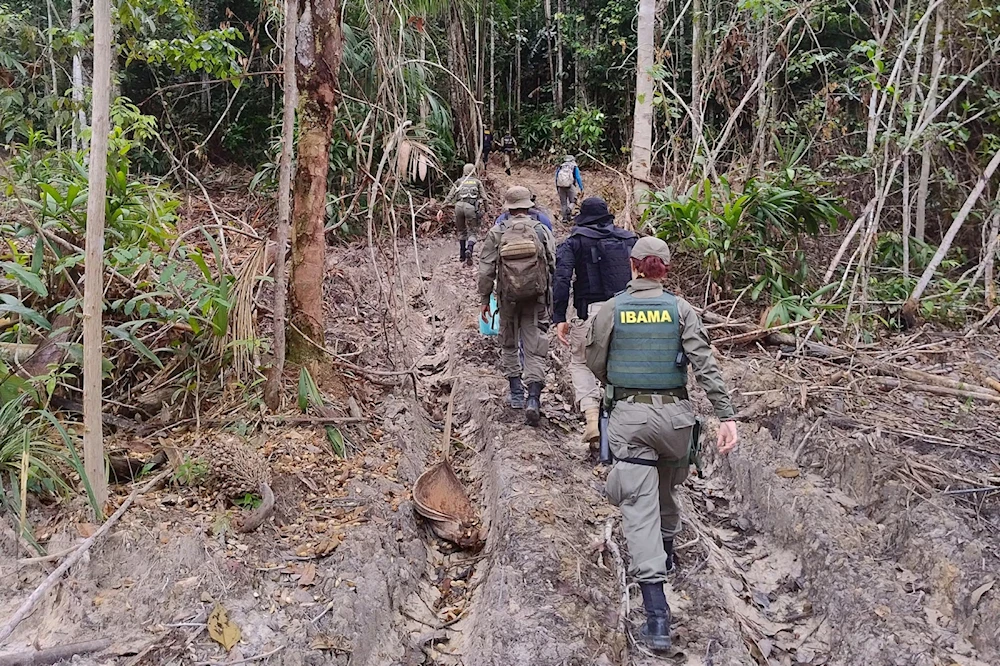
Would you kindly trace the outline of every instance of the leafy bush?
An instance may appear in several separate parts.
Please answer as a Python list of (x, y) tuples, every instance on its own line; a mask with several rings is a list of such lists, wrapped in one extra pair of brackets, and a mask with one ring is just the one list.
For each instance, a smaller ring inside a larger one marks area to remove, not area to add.
[(588, 152), (592, 154), (599, 154), (601, 150), (604, 131), (603, 124), (606, 117), (604, 113), (597, 109), (591, 109), (578, 106), (569, 111), (563, 118), (553, 121), (552, 126), (557, 132), (557, 145), (563, 150), (571, 153), (580, 152)]
[(827, 229), (835, 230), (839, 218), (847, 214), (837, 198), (822, 191), (821, 185), (811, 173), (798, 173), (793, 169), (783, 169), (766, 180), (750, 179), (741, 192), (735, 192), (724, 178), (716, 188), (708, 181), (697, 184), (686, 192), (676, 192), (671, 188), (651, 193), (643, 221), (656, 227), (658, 235), (684, 250), (698, 254), (712, 278), (728, 294), (749, 287), (751, 299), (756, 301), (766, 290), (775, 300), (804, 294), (807, 286), (808, 268), (804, 251), (799, 247), (802, 235), (814, 236)]

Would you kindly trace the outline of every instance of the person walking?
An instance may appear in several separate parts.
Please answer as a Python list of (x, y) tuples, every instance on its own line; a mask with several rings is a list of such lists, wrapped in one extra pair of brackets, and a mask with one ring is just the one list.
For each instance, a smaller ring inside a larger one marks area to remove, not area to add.
[(484, 172), (487, 170), (489, 161), (490, 154), (492, 150), (493, 139), (492, 132), (488, 127), (483, 131), (482, 154), (482, 160)]
[(573, 155), (566, 155), (562, 163), (555, 171), (555, 182), (560, 204), (563, 223), (569, 224), (573, 208), (576, 202), (578, 194), (582, 194), (584, 188), (579, 168)]
[[(516, 186), (508, 189), (505, 196), (505, 206), (510, 213), (510, 218), (493, 227), (485, 238), (480, 258), (478, 288), (481, 299), (481, 315), (484, 320), (489, 316), (490, 295), (495, 291), (500, 315), (499, 341), (501, 346), (501, 369), (509, 382), (508, 404), (515, 409), (525, 409), (526, 424), (534, 426), (539, 423), (541, 393), (544, 386), (549, 344), (547, 337), (552, 273), (555, 268), (555, 242), (551, 233), (542, 223), (527, 215), (532, 204), (529, 189)], [(523, 351), (523, 362), (519, 357), (519, 346)], [(525, 400), (525, 382), (528, 386)]]
[(613, 403), (606, 431), (612, 453), (617, 460), (607, 477), (606, 492), (610, 502), (621, 509), (623, 530), (630, 555), (629, 572), (640, 585), (647, 620), (639, 636), (652, 649), (663, 650), (670, 647), (670, 610), (662, 587), (674, 564), (673, 543), (682, 526), (674, 488), (686, 478), (691, 463), (696, 417), (688, 398), (686, 364), (690, 362), (698, 382), (706, 392), (721, 423), (717, 440), (718, 451), (725, 456), (737, 446), (739, 438), (731, 402), (700, 317), (688, 302), (664, 290), (661, 283), (671, 261), (667, 244), (654, 236), (638, 239), (630, 253), (632, 277), (626, 290), (607, 301), (593, 319), (586, 349), (587, 366), (604, 383)]
[(501, 139), (500, 149), (504, 156), (504, 162), (506, 175), (511, 176), (511, 160), (516, 151), (517, 143), (512, 135), (510, 130), (508, 130)]
[[(527, 213), (529, 216), (545, 225), (551, 231), (553, 231), (553, 225), (550, 217), (546, 211), (538, 205), (534, 193), (531, 196), (532, 207), (528, 209)], [(505, 210), (501, 214), (495, 221), (495, 225), (499, 225), (502, 222), (510, 218), (511, 214), (509, 210)]]
[[(598, 422), (599, 418), (600, 388), (597, 379), (587, 366), (585, 354), (588, 318), (593, 317), (607, 300), (625, 289), (631, 278), (629, 254), (637, 239), (636, 233), (614, 226), (614, 218), (604, 200), (598, 197), (589, 197), (582, 202), (569, 237), (557, 247), (553, 292), (553, 319), (559, 340), (570, 347), (570, 370), (577, 407), (585, 415), (586, 423), (582, 439), (593, 446), (599, 439)], [(576, 316), (567, 321), (571, 282)]]
[[(456, 182), (452, 190), (444, 202), (445, 207), (454, 201), (454, 223), (459, 242), (460, 260), (471, 266), (473, 262), (473, 252), (476, 241), (476, 235), (480, 226), (481, 206), (485, 205), (487, 194), (484, 185), (475, 175), (475, 166), (471, 164), (465, 164), (463, 170), (463, 177)], [(444, 219), (444, 211), (440, 210), (437, 215), (438, 223)]]

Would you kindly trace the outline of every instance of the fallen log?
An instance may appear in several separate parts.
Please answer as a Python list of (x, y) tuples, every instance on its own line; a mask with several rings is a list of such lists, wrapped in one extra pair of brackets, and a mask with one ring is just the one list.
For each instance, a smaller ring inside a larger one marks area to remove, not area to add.
[(954, 397), (984, 401), (996, 404), (1000, 404), (1000, 395), (948, 388), (941, 386), (928, 384), (906, 383), (896, 378), (883, 376), (875, 378), (879, 383), (889, 388), (923, 392)]
[(275, 503), (275, 498), (272, 490), (267, 483), (262, 483), (260, 489), (262, 500), (261, 505), (247, 516), (245, 519), (238, 521), (236, 527), (238, 532), (243, 533), (248, 533), (254, 531), (262, 525), (273, 512)]
[(0, 629), (0, 643), (6, 640), (20, 623), (28, 616), (35, 605), (46, 593), (60, 581), (65, 573), (102, 537), (118, 522), (137, 497), (148, 492), (161, 483), (171, 474), (173, 470), (166, 470), (155, 477), (142, 487), (132, 492), (110, 518), (109, 518), (88, 538), (30, 594), (28, 598)]
[(51, 648), (0, 655), (0, 666), (43, 666), (57, 663), (61, 661), (68, 660), (77, 655), (89, 654), (107, 649), (113, 642), (109, 639), (99, 639), (95, 640), (58, 646)]

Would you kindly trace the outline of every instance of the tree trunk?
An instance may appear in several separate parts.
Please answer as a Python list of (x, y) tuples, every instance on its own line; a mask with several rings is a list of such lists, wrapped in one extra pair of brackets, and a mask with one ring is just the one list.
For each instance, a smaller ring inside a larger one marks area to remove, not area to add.
[(287, 292), (286, 263), (285, 259), (290, 227), (290, 196), (296, 97), (295, 47), (298, 14), (297, 9), (298, 0), (287, 0), (285, 10), (285, 26), (283, 40), (283, 97), (282, 146), (279, 167), (278, 213), (274, 269), (275, 284), (273, 310), (274, 348), (274, 361), (265, 386), (264, 395), (267, 406), (276, 411), (281, 407), (281, 390), (286, 350), (286, 314)]
[(340, 5), (338, 0), (300, 0), (301, 13), (296, 40), (296, 77), (301, 102), (299, 113), (298, 167), (294, 191), (291, 238), (292, 260), (290, 287), (291, 314), (288, 335), (288, 353), (292, 360), (302, 362), (321, 357), (322, 351), (315, 345), (324, 345), (325, 339), (323, 284), (324, 280), (326, 247), (324, 231), (329, 153), (334, 118), (340, 95), (338, 76), (342, 53), (342, 32), (340, 22)]
[[(910, 272), (910, 240), (912, 232), (911, 164), (909, 151), (903, 157), (903, 184), (902, 196), (903, 212), (902, 231), (903, 253), (903, 278), (908, 280)], [(913, 129), (917, 95), (922, 67), (927, 22), (921, 22), (919, 29), (919, 35), (916, 47), (906, 122), (906, 136), (910, 137)], [(910, 21), (910, 6), (908, 2), (906, 21)]]
[[(79, 49), (75, 49), (72, 58), (72, 90), (71, 94), (72, 100), (77, 110), (74, 116), (73, 130), (71, 136), (71, 147), (74, 152), (81, 147), (80, 140), (81, 135), (86, 126), (87, 121), (84, 109), (84, 87), (82, 67), (82, 60)], [(70, 28), (73, 32), (78, 29), (81, 21), (80, 0), (71, 0), (71, 12)]]
[[(465, 87), (453, 79), (450, 84), (451, 101), (456, 148), (459, 155), (474, 156), (480, 137), (476, 137), (477, 117), (473, 103)], [(469, 70), (468, 50), (463, 25), (463, 18), (461, 6), (456, 0), (452, 0), (449, 8), (448, 41), (448, 58), (449, 68), (455, 77), (471, 89), (475, 89)]]
[(955, 237), (997, 169), (1000, 165), (1000, 149), (994, 155), (979, 179), (959, 212), (952, 223), (937, 250), (914, 289), (904, 307), (904, 314), (908, 319), (912, 319), (917, 311), (920, 299), (933, 277), (934, 273), (948, 251)]
[[(918, 185), (914, 235), (918, 241), (924, 241), (926, 225), (926, 205), (929, 188), (929, 181), (932, 162), (932, 141), (926, 140), (922, 149), (920, 177)], [(925, 106), (932, 113), (937, 104), (937, 85), (942, 65), (942, 41), (944, 26), (944, 12), (942, 8), (938, 8), (936, 17), (931, 70), (931, 82)]]
[[(771, 102), (768, 89), (768, 80), (765, 76), (758, 89), (758, 115), (757, 132), (754, 150), (758, 160), (757, 169), (759, 176), (763, 178), (767, 161), (770, 107)], [(769, 12), (766, 8), (761, 22), (758, 49), (758, 62), (761, 69), (765, 69), (770, 49), (769, 41), (770, 19)]]
[(701, 138), (703, 120), (701, 82), (701, 67), (703, 32), (703, 17), (702, 0), (693, 0), (692, 9), (692, 42), (691, 65), (692, 70), (691, 87), (692, 91), (691, 95), (692, 149), (697, 152), (701, 143)]
[(632, 173), (634, 194), (641, 213), (645, 207), (643, 202), (649, 189), (649, 179), (652, 136), (653, 106), (653, 85), (652, 70), (654, 63), (655, 0), (640, 0), (639, 7), (637, 37), (637, 70), (632, 151)]
[(556, 75), (554, 63), (553, 43), (552, 34), (552, 15), (551, 0), (544, 0), (543, 9), (544, 9), (545, 29), (547, 44), (547, 59), (549, 74), (550, 84), (552, 88), (553, 103), (555, 103), (556, 85)]
[(488, 127), (492, 129), (495, 115), (495, 99), (496, 87), (495, 83), (496, 79), (495, 62), (495, 22), (493, 14), (493, 6), (491, 3), (491, 15), (489, 23), (490, 35), (490, 52), (489, 56), (490, 66), (490, 78), (489, 95), (490, 99)]
[[(516, 33), (517, 31), (515, 58), (515, 73), (514, 82), (515, 86), (514, 95), (514, 109), (519, 117), (521, 110), (521, 79), (522, 75), (521, 56), (522, 45), (521, 44), (521, 29), (520, 2), (518, 2), (518, 10), (516, 18)], [(508, 114), (508, 127), (510, 130), (510, 114)]]
[(556, 34), (556, 56), (555, 89), (555, 104), (557, 113), (562, 113), (564, 106), (564, 90), (563, 86), (564, 74), (562, 17), (564, 10), (563, 0), (557, 0), (557, 16), (555, 20)]
[(102, 356), (103, 328), (102, 324), (104, 231), (106, 207), (107, 157), (109, 128), (111, 59), (112, 53), (111, 0), (93, 0), (94, 52), (92, 107), (93, 130), (90, 145), (85, 256), (85, 276), (83, 318), (83, 394), (84, 428), (83, 441), (85, 470), (99, 511), (109, 499), (103, 446), (102, 399)]

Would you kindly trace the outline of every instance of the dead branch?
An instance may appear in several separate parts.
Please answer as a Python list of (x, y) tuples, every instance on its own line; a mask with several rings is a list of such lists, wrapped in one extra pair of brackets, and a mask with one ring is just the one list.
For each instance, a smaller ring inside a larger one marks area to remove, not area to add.
[(901, 389), (909, 391), (917, 391), (941, 395), (984, 401), (996, 404), (1000, 404), (1000, 395), (962, 390), (927, 384), (905, 383), (898, 379), (891, 377), (876, 377), (876, 381), (884, 386), (894, 389)]
[(270, 517), (274, 510), (275, 498), (273, 492), (267, 483), (262, 483), (260, 489), (262, 500), (261, 505), (256, 509), (245, 519), (241, 521), (237, 528), (237, 532), (246, 533), (254, 531), (258, 528)]
[(95, 640), (58, 646), (52, 648), (0, 655), (0, 666), (40, 666), (53, 664), (70, 659), (74, 656), (97, 652), (107, 649), (113, 642), (109, 639), (103, 638)]
[(155, 477), (142, 487), (132, 492), (110, 518), (106, 521), (88, 538), (32, 592), (27, 599), (0, 629), (0, 642), (6, 640), (13, 632), (20, 622), (24, 620), (38, 601), (54, 586), (60, 581), (65, 573), (102, 537), (118, 522), (137, 497), (150, 491), (167, 479), (173, 470), (166, 470)]
[(765, 338), (779, 331), (810, 325), (817, 323), (818, 319), (809, 319), (809, 320), (793, 322), (772, 328), (758, 329), (736, 335), (730, 336), (713, 341), (717, 345), (721, 344), (738, 345), (756, 341)]
[(345, 417), (309, 416), (297, 417), (275, 416), (264, 417), (267, 422), (280, 423), (294, 425), (327, 425), (354, 424), (366, 422), (368, 419), (357, 417)]

